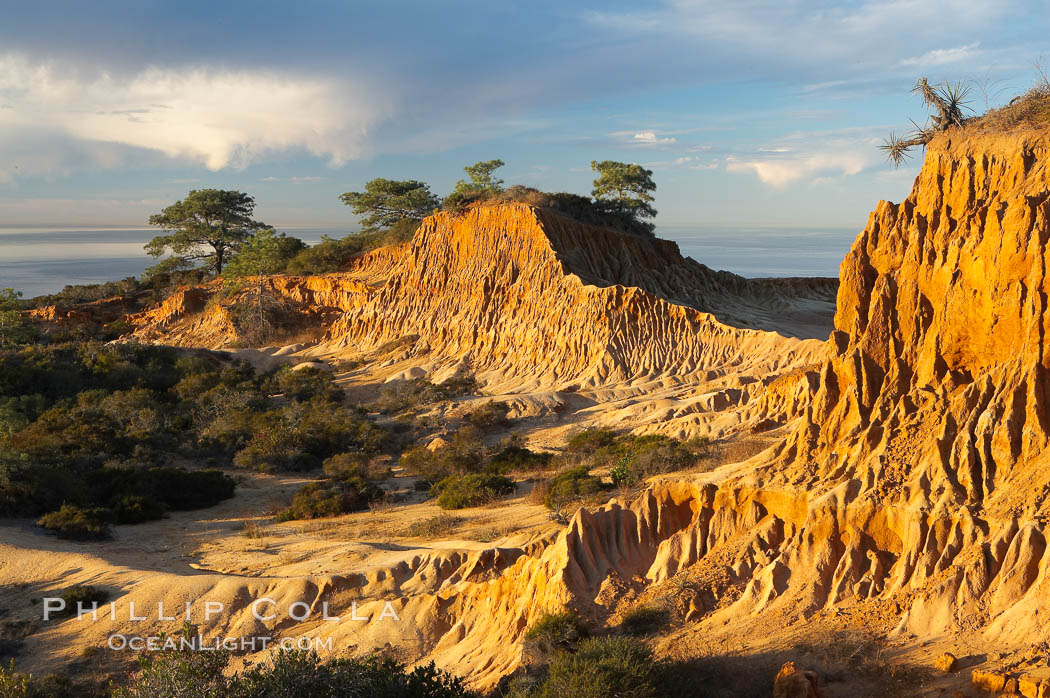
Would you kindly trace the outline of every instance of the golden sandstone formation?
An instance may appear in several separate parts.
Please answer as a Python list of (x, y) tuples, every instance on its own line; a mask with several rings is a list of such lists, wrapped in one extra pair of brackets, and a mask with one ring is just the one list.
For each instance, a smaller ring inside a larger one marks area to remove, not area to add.
[[(487, 688), (519, 665), (521, 634), (542, 612), (567, 606), (599, 622), (613, 614), (619, 597), (692, 571), (702, 583), (690, 611), (698, 633), (768, 621), (782, 626), (835, 608), (861, 608), (894, 619), (896, 637), (936, 637), (1017, 652), (1050, 639), (1046, 602), (1050, 588), (1045, 522), (1050, 491), (1047, 328), (1050, 191), (1048, 136), (1028, 133), (974, 137), (956, 129), (932, 141), (911, 195), (902, 204), (880, 203), (842, 265), (833, 330), (827, 342), (816, 341), (827, 284), (748, 281), (681, 258), (671, 243), (651, 242), (579, 224), (522, 204), (485, 207), (429, 218), (410, 244), (363, 255), (346, 274), (265, 280), (269, 288), (325, 322), (322, 341), (299, 353), (313, 357), (363, 356), (386, 343), (401, 341), (401, 349), (376, 375), (414, 368), (429, 376), (468, 365), (492, 394), (586, 393), (631, 426), (677, 425), (687, 431), (723, 435), (768, 419), (783, 426), (778, 443), (746, 464), (654, 483), (633, 502), (613, 501), (595, 511), (581, 510), (554, 536), (461, 557), (415, 555), (384, 572), (297, 582), (294, 591), (313, 604), (352, 588), (357, 599), (396, 596), (399, 614), (412, 619), (414, 649)], [(158, 308), (131, 319), (138, 339), (215, 348), (235, 340), (236, 331), (205, 288), (181, 291)], [(342, 624), (317, 629), (367, 650), (397, 641), (377, 622), (350, 631)], [(1041, 679), (1018, 675), (1014, 683), (1042, 692)], [(624, 410), (625, 396), (646, 409)], [(790, 690), (810, 691), (808, 679)]]
[[(412, 242), (360, 255), (347, 272), (307, 277), (274, 276), (263, 281), (267, 295), (280, 300), (304, 325), (317, 327), (322, 341), (298, 352), (302, 357), (359, 358), (387, 345), (400, 348), (393, 368), (382, 366), (389, 378), (407, 372), (440, 378), (461, 367), (471, 370), (490, 393), (562, 406), (568, 398), (608, 404), (601, 418), (636, 427), (648, 422), (665, 431), (717, 436), (766, 417), (770, 407), (757, 400), (767, 383), (819, 360), (831, 321), (834, 280), (798, 279), (756, 281), (713, 270), (680, 255), (675, 243), (626, 235), (569, 220), (553, 212), (522, 204), (477, 207), (462, 214), (440, 213), (426, 220)], [(227, 302), (208, 302), (222, 287), (216, 284), (179, 291), (157, 308), (129, 317), (137, 340), (214, 349), (241, 343)], [(783, 407), (783, 393), (771, 398)]]

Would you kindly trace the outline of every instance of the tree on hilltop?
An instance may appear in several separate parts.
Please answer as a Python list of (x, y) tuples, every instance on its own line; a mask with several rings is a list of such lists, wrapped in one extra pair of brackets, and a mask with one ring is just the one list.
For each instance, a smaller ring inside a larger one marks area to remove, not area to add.
[(457, 181), (453, 192), (460, 193), (468, 192), (491, 193), (498, 193), (503, 191), (504, 180), (494, 177), (493, 172), (506, 164), (500, 158), (487, 161), (480, 161), (472, 165), (465, 166), (464, 170), (470, 178), (469, 182), (464, 180)]
[(495, 177), (493, 172), (506, 164), (499, 159), (485, 161), (481, 161), (464, 167), (464, 171), (469, 175), (469, 180), (458, 180), (453, 190), (442, 202), (443, 208), (447, 210), (461, 210), (472, 202), (489, 199), (504, 192), (504, 180)]
[(910, 150), (917, 146), (924, 146), (937, 134), (955, 126), (961, 126), (967, 119), (965, 112), (971, 110), (967, 99), (972, 88), (960, 82), (954, 84), (947, 82), (937, 85), (931, 85), (925, 77), (921, 77), (911, 91), (920, 95), (925, 105), (934, 113), (929, 116), (927, 124), (923, 126), (913, 123), (915, 130), (907, 136), (900, 136), (891, 132), (889, 136), (879, 148), (885, 152), (889, 160), (899, 167), (910, 155)]
[(150, 216), (149, 224), (163, 228), (168, 234), (154, 237), (145, 247), (148, 254), (158, 257), (170, 250), (174, 257), (188, 263), (202, 260), (219, 275), (228, 259), (254, 232), (267, 226), (252, 219), (255, 203), (253, 197), (238, 191), (205, 189), (190, 191), (186, 198), (164, 209), (161, 213)]
[(655, 227), (651, 221), (642, 220), (655, 218), (657, 212), (651, 205), (654, 199), (651, 193), (655, 191), (656, 185), (652, 178), (653, 172), (637, 164), (607, 160), (600, 162), (592, 161), (591, 169), (599, 174), (593, 182), (594, 187), (592, 194), (596, 203), (605, 213), (624, 220), (631, 228), (651, 235)]
[(400, 181), (377, 178), (365, 183), (365, 192), (346, 192), (339, 197), (345, 205), (351, 206), (354, 213), (366, 216), (361, 220), (362, 232), (367, 233), (390, 228), (404, 221), (421, 221), (439, 205), (439, 201), (426, 184), (415, 180)]

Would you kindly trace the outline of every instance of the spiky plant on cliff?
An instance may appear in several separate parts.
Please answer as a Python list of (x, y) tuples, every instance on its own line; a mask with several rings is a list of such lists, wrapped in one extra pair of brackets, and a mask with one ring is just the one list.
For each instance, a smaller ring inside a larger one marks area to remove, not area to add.
[(965, 112), (971, 111), (968, 106), (968, 97), (972, 88), (960, 82), (954, 83), (945, 82), (938, 85), (931, 85), (925, 77), (920, 77), (912, 91), (920, 95), (925, 105), (934, 113), (930, 115), (926, 126), (920, 126), (913, 121), (914, 129), (911, 134), (904, 136), (892, 132), (880, 147), (895, 166), (900, 166), (909, 156), (910, 149), (917, 146), (925, 146), (936, 134), (952, 127), (963, 125), (967, 119)]

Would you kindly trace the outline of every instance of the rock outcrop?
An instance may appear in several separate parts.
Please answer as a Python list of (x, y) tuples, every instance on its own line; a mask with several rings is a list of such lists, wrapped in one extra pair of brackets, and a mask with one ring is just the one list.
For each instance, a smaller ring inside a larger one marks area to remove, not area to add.
[[(835, 281), (824, 279), (750, 280), (683, 258), (673, 242), (628, 235), (570, 220), (556, 213), (521, 203), (475, 207), (461, 214), (441, 213), (427, 219), (410, 243), (361, 254), (345, 272), (309, 277), (275, 276), (259, 281), (267, 294), (282, 301), (294, 327), (314, 326), (321, 340), (295, 353), (306, 358), (363, 358), (396, 346), (396, 356), (384, 355), (379, 378), (413, 374), (439, 377), (469, 367), (490, 394), (582, 393), (592, 402), (620, 401), (627, 412), (612, 419), (661, 425), (664, 430), (719, 435), (765, 417), (773, 408), (757, 400), (769, 382), (821, 360), (830, 324)], [(214, 302), (220, 283), (181, 290), (154, 309), (129, 317), (134, 340), (218, 349), (242, 342), (230, 311), (237, 295)], [(785, 402), (782, 392), (770, 394), (777, 411), (800, 411), (798, 376), (778, 388), (793, 395)]]
[(954, 131), (931, 142), (911, 196), (900, 205), (881, 202), (843, 263), (835, 331), (797, 427), (772, 451), (767, 463), (711, 482), (712, 492), (694, 497), (694, 521), (681, 530), (680, 558), (668, 560), (664, 576), (729, 550), (731, 579), (744, 588), (737, 601), (713, 612), (707, 620), (715, 625), (772, 613), (804, 617), (841, 604), (863, 603), (900, 609), (899, 635), (955, 634), (999, 648), (1021, 648), (1050, 639), (1042, 619), (1050, 583), (1045, 524), (1050, 478), (1046, 452), (1048, 429), (1046, 332), (1050, 222), (1050, 138), (1040, 134), (972, 137)]
[[(679, 381), (695, 389), (683, 376), (762, 376), (761, 389), (741, 400), (749, 385), (740, 381), (690, 399), (717, 413), (723, 401), (751, 403), (746, 418), (795, 423), (775, 447), (743, 468), (731, 466), (686, 481), (657, 483), (631, 504), (615, 501), (595, 511), (580, 510), (561, 534), (527, 550), (494, 552), (482, 577), (464, 577), (406, 597), (405, 607), (420, 614), (420, 652), (488, 687), (516, 666), (523, 629), (545, 609), (568, 606), (597, 619), (607, 616), (619, 588), (659, 584), (686, 570), (708, 570), (737, 591), (695, 606), (698, 633), (770, 615), (788, 622), (847, 604), (883, 609), (898, 619), (896, 634), (964, 636), (969, 642), (1010, 649), (1050, 641), (1045, 602), (1050, 590), (1046, 521), (1050, 489), (1047, 332), (1050, 242), (1050, 136), (1035, 133), (977, 136), (958, 129), (933, 139), (911, 195), (902, 204), (880, 203), (842, 265), (834, 332), (827, 344), (798, 339), (819, 298), (717, 273), (677, 256), (669, 245), (630, 239), (564, 221), (523, 205), (474, 210), (461, 218), (441, 216), (428, 220), (411, 245), (386, 252), (388, 267), (365, 256), (358, 272), (317, 280), (275, 279), (273, 285), (338, 309), (319, 352), (360, 350), (411, 336), (406, 357), (429, 371), (465, 359), (488, 384), (506, 390), (557, 389)], [(202, 335), (201, 318), (177, 318), (167, 326), (156, 312), (136, 319), (141, 337), (189, 342)], [(362, 631), (363, 645), (381, 646), (388, 638)], [(660, 421), (678, 419), (671, 406)]]
[(909, 198), (899, 205), (881, 202), (843, 263), (832, 358), (825, 363), (801, 427), (779, 447), (775, 460), (740, 482), (807, 492), (807, 517), (795, 551), (810, 549), (819, 575), (808, 595), (815, 606), (849, 597), (888, 597), (907, 589), (912, 596), (900, 629), (924, 634), (963, 629), (963, 616), (998, 642), (1032, 642), (1032, 616), (1046, 592), (1043, 580), (1049, 571), (1043, 522), (1050, 483), (1046, 460), (1048, 425), (1046, 343), (1050, 196), (1048, 137), (1037, 134), (970, 137), (955, 131), (931, 141), (922, 171)]
[[(700, 619), (697, 632), (754, 624), (761, 615), (789, 622), (840, 606), (861, 606), (897, 619), (896, 636), (947, 636), (1010, 653), (1050, 641), (1043, 615), (1050, 586), (1050, 556), (1046, 555), (1048, 391), (1045, 339), (1050, 231), (1050, 137), (1029, 134), (972, 138), (954, 132), (933, 141), (911, 196), (900, 205), (880, 204), (843, 264), (835, 331), (815, 381), (796, 381), (805, 415), (765, 460), (746, 470), (731, 467), (687, 482), (659, 484), (628, 506), (615, 502), (594, 512), (580, 511), (562, 535), (536, 557), (521, 557), (505, 575), (516, 582), (494, 580), (488, 591), (466, 591), (455, 642), (440, 642), (432, 656), (452, 663), (483, 657), (478, 638), (496, 636), (504, 647), (526, 627), (533, 609), (562, 604), (599, 619), (609, 610), (615, 587), (658, 584), (690, 569), (714, 572), (738, 593), (722, 595)], [(482, 602), (501, 611), (475, 620), (468, 609)]]

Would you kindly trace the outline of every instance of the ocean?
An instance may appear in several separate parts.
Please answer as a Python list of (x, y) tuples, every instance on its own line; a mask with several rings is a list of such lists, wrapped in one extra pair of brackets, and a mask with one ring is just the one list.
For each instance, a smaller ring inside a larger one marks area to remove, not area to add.
[[(144, 245), (159, 233), (157, 229), (101, 228), (31, 229), (0, 227), (0, 288), (9, 287), (22, 292), (25, 298), (58, 292), (66, 285), (91, 284), (137, 276), (158, 260), (145, 254)], [(283, 231), (312, 244), (320, 241), (322, 233), (341, 238), (353, 229), (317, 228), (288, 228)]]
[[(138, 275), (156, 261), (143, 252), (143, 247), (158, 231), (154, 229), (96, 228), (34, 229), (0, 227), (0, 288), (10, 287), (22, 292), (26, 298), (57, 292), (67, 285), (98, 283)], [(724, 269), (747, 277), (788, 276), (838, 276), (838, 266), (860, 230), (855, 229), (745, 228), (674, 227), (657, 227), (657, 236), (678, 242), (683, 254), (716, 269)], [(323, 234), (341, 238), (355, 229), (311, 227), (280, 229), (311, 244), (318, 242)]]

